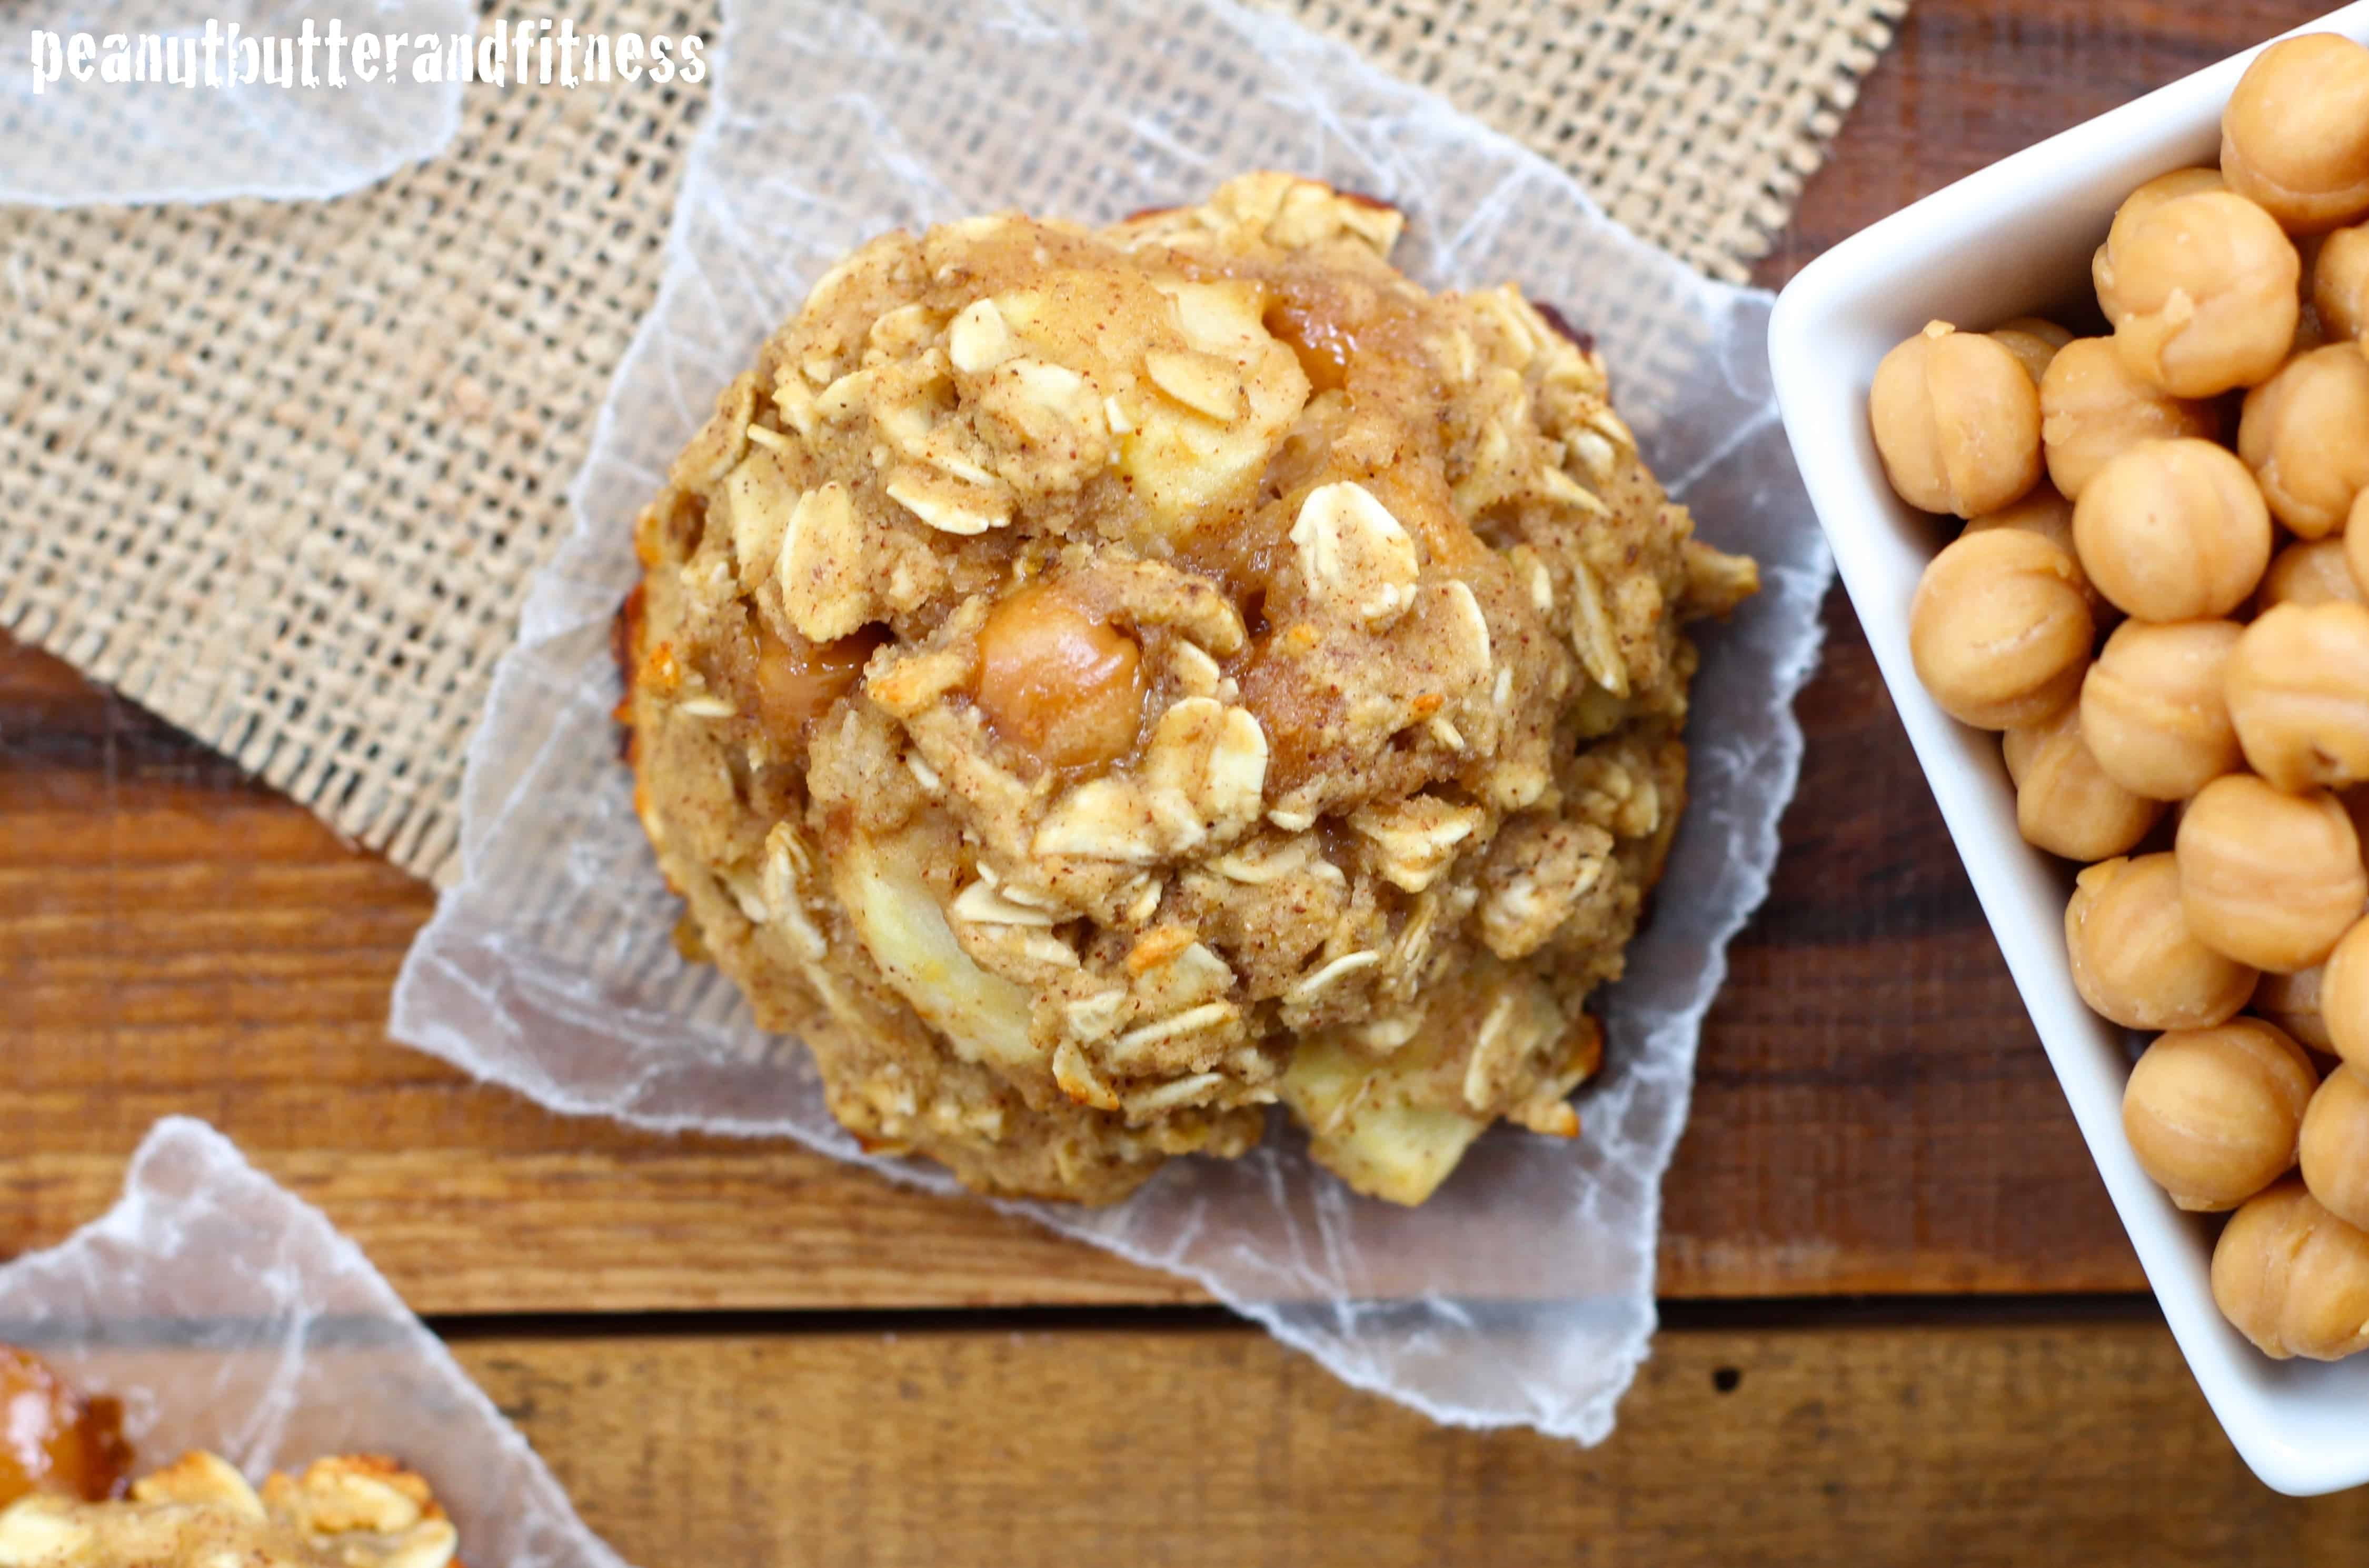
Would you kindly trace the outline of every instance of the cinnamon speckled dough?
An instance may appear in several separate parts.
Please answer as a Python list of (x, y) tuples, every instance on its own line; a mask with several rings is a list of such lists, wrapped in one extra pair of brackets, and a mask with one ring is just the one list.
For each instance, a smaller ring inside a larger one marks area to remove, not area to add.
[[(1493, 1120), (1575, 1134), (1567, 1095), (1600, 1059), (1586, 994), (1616, 976), (1684, 801), (1688, 618), (1725, 612), (1757, 587), (1754, 564), (1695, 543), (1610, 405), (1601, 360), (1509, 288), (1432, 296), (1389, 266), (1397, 212), (1280, 174), (1234, 179), (1201, 206), (1147, 213), (1102, 231), (1007, 213), (875, 240), (834, 269), (725, 395), (638, 526), (646, 578), (622, 622), (639, 810), (664, 872), (687, 902), (684, 942), (738, 981), (763, 1026), (805, 1038), (838, 1117), (873, 1149), (924, 1153), (990, 1193), (1112, 1201), (1175, 1153), (1240, 1154), (1278, 1102), (1310, 1127), (1317, 1156), (1363, 1192), (1419, 1203)], [(1080, 628), (1021, 713), (982, 681), (981, 637), (1029, 589)], [(1029, 739), (1079, 712), (1116, 748), (1089, 759)]]

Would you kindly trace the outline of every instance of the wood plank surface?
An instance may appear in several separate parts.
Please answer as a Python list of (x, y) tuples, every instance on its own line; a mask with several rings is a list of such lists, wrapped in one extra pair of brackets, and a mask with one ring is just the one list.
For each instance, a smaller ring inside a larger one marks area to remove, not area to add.
[[(0, 1254), (47, 1243), (106, 1204), (140, 1131), (168, 1109), (206, 1115), (348, 1228), (423, 1310), (450, 1311), (1179, 1300), (1188, 1291), (974, 1206), (916, 1197), (794, 1149), (645, 1136), (553, 1116), (384, 1043), (386, 989), (430, 895), (126, 704), (89, 690), (56, 663), (0, 641), (0, 1027), (15, 1093), (0, 1098), (0, 1138), (15, 1155), (0, 1185)], [(1845, 601), (1835, 599), (1826, 663), (1800, 705), (1811, 746), (1770, 902), (1733, 952), (1733, 978), (1706, 1029), (1693, 1121), (1666, 1188), (1664, 1287), (1674, 1297), (1880, 1292), (2134, 1290), (2143, 1284), (2004, 971)], [(1920, 0), (1763, 276), (1773, 284), (1836, 238), (1974, 167), (2311, 14), (2315, 5), (2112, 0)]]
[(464, 1338), (459, 1356), (551, 1463), (586, 1516), (627, 1559), (652, 1564), (1115, 1564), (1601, 1565), (2011, 1568), (2207, 1567), (2356, 1568), (2369, 1533), (2369, 1492), (2301, 1503), (2261, 1489), (2229, 1451), (2161, 1325), (2136, 1312), (2008, 1322), (1667, 1331), (1621, 1409), (1619, 1432), (1593, 1451), (1527, 1431), (1453, 1431), (1340, 1383), (1311, 1362), (1241, 1326), (1030, 1328), (1020, 1332), (804, 1332)]

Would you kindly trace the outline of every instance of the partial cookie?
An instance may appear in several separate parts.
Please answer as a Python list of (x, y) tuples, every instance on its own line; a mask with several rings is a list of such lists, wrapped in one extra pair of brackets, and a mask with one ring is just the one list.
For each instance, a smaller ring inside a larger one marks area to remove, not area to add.
[(92, 1503), (52, 1494), (29, 1494), (0, 1512), (0, 1568), (213, 1568), (233, 1562), (247, 1568), (445, 1568), (455, 1560), (457, 1534), (420, 1477), (383, 1458), (356, 1456), (319, 1459), (295, 1477), (274, 1473), (258, 1493), (232, 1466), (211, 1453), (194, 1451), (132, 1484), (129, 1498)]

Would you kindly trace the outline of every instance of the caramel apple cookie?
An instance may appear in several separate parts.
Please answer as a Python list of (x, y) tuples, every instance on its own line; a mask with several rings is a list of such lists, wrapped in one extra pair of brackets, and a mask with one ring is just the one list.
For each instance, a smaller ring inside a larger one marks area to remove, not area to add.
[(839, 1119), (874, 1150), (926, 1154), (980, 1191), (1104, 1202), (1121, 1197), (1175, 1153), (1241, 1154), (1279, 1103), (1307, 1126), (1317, 1157), (1360, 1190), (1404, 1204), (1425, 1198), (1493, 1121), (1575, 1134), (1568, 1096), (1601, 1056), (1587, 995), (1618, 974), (1684, 803), (1690, 619), (1726, 612), (1757, 587), (1754, 563), (1702, 545), (1642, 461), (1591, 345), (1511, 288), (1430, 294), (1390, 265), (1398, 212), (1301, 178), (1255, 173), (1194, 207), (1147, 212), (1103, 230), (1005, 213), (876, 239), (832, 269), (724, 395), (637, 527), (645, 578), (620, 623), (637, 807), (663, 872), (688, 905), (684, 941), (739, 985), (761, 1025), (805, 1040)]

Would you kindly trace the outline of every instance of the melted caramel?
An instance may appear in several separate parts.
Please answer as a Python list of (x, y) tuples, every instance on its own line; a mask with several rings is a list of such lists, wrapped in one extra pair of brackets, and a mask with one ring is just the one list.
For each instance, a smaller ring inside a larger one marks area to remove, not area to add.
[(795, 635), (787, 641), (777, 635), (761, 617), (752, 617), (756, 647), (753, 673), (756, 708), (761, 724), (771, 732), (793, 735), (824, 714), (854, 685), (872, 653), (887, 640), (883, 631), (868, 626), (835, 642), (818, 644)]
[(83, 1399), (43, 1361), (25, 1351), (0, 1345), (0, 1506), (32, 1493), (50, 1493), (96, 1502), (114, 1495), (122, 1484), (130, 1459), (130, 1448), (120, 1436), (120, 1406), (111, 1399)]
[(1261, 320), (1267, 331), (1292, 349), (1316, 395), (1341, 390), (1346, 385), (1349, 364), (1358, 349), (1357, 338), (1348, 326), (1335, 316), (1297, 301), (1287, 299), (1269, 304)]

